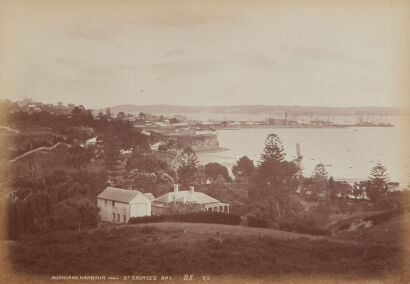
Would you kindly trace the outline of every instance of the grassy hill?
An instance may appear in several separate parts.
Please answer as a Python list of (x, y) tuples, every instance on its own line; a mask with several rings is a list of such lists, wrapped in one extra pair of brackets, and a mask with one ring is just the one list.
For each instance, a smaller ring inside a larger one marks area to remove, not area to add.
[(16, 271), (28, 273), (55, 275), (91, 275), (184, 275), (184, 274), (221, 276), (232, 275), (239, 277), (282, 277), (295, 274), (310, 277), (325, 275), (350, 279), (380, 279), (396, 277), (403, 267), (401, 249), (393, 244), (375, 244), (333, 239), (259, 228), (211, 224), (171, 223), (107, 226), (102, 228), (83, 232), (63, 231), (45, 235), (40, 238), (13, 243), (10, 254)]
[(335, 238), (342, 240), (354, 240), (358, 241), (365, 240), (369, 242), (375, 243), (388, 244), (394, 244), (398, 245), (405, 241), (406, 232), (405, 228), (409, 226), (410, 216), (410, 212), (402, 215), (392, 218), (386, 222), (356, 231), (347, 231), (337, 234)]

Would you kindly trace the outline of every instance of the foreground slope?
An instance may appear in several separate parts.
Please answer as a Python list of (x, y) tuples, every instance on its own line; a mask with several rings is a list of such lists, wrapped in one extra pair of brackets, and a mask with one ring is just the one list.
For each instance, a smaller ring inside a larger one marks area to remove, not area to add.
[(291, 273), (307, 275), (327, 274), (348, 277), (378, 278), (399, 273), (402, 266), (402, 257), (399, 247), (389, 244), (379, 245), (337, 240), (272, 230), (212, 224), (161, 223), (152, 224), (108, 226), (100, 229), (81, 232), (62, 232), (52, 233), (35, 239), (16, 242), (12, 245), (11, 254), (15, 269), (22, 272), (46, 274), (82, 274), (105, 275), (109, 274), (122, 275), (144, 275), (166, 273), (170, 275), (195, 274), (206, 273), (212, 275), (237, 275), (261, 277), (272, 275), (285, 275)]

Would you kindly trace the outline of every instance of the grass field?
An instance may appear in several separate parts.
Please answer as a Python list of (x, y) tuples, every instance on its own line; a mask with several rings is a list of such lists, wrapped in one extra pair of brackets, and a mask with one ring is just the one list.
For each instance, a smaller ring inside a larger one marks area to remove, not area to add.
[(383, 244), (363, 243), (342, 239), (332, 239), (273, 230), (238, 226), (210, 224), (172, 223), (109, 226), (99, 229), (81, 232), (63, 231), (45, 235), (40, 238), (13, 243), (11, 247), (11, 255), (15, 270), (28, 273), (55, 275), (62, 274), (66, 275), (81, 274), (105, 275), (109, 273), (116, 275), (146, 275), (158, 273), (172, 275), (195, 274), (207, 274), (215, 276), (232, 275), (241, 275), (245, 277), (258, 277), (283, 276), (294, 274), (307, 276), (324, 275), (333, 275), (350, 279), (378, 279), (401, 274), (403, 265), (403, 256), (401, 248), (395, 244)]

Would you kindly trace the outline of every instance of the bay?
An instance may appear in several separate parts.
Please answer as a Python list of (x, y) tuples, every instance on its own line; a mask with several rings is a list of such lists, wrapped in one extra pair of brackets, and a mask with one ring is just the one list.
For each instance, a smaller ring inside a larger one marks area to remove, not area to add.
[(280, 137), (284, 145), (287, 160), (296, 159), (296, 143), (300, 144), (301, 153), (303, 157), (303, 176), (311, 176), (314, 167), (319, 163), (325, 164), (329, 175), (338, 180), (345, 180), (351, 182), (367, 179), (371, 168), (379, 162), (386, 167), (392, 181), (399, 182), (401, 188), (408, 188), (410, 181), (409, 175), (410, 155), (409, 151), (408, 118), (397, 118), (393, 120), (395, 127), (369, 127), (327, 128), (245, 128), (237, 130), (219, 130), (213, 133), (218, 135), (220, 147), (229, 149), (228, 151), (213, 153), (199, 153), (198, 157), (201, 163), (217, 162), (225, 166), (230, 170), (239, 158), (246, 155), (256, 164), (260, 157), (267, 135), (274, 133)]

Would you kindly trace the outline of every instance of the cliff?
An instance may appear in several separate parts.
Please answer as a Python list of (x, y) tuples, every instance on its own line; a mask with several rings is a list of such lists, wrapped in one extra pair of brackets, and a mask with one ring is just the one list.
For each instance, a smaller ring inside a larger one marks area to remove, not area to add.
[(177, 140), (177, 146), (182, 149), (188, 147), (192, 147), (193, 150), (197, 152), (206, 151), (220, 150), (219, 143), (217, 137), (217, 135), (213, 134), (202, 134), (193, 136), (187, 135), (181, 135), (173, 137)]
[(217, 135), (213, 134), (201, 134), (193, 137), (193, 144), (192, 148), (196, 151), (198, 152), (200, 151), (219, 150), (219, 143), (217, 139)]

